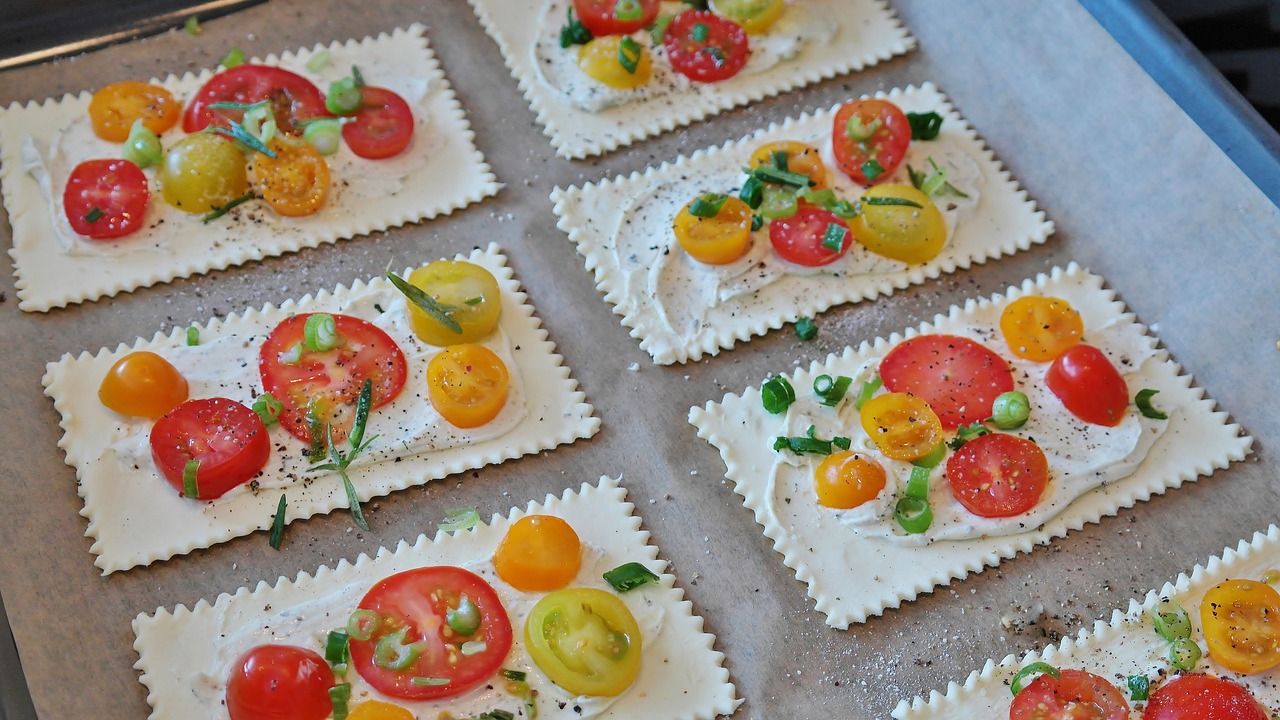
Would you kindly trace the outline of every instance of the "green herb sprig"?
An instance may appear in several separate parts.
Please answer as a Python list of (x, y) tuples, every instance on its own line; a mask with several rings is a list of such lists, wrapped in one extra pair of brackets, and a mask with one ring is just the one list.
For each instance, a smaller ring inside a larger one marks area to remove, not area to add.
[(332, 427), (326, 424), (324, 430), (330, 462), (312, 466), (309, 470), (313, 472), (325, 470), (338, 472), (342, 480), (353, 519), (362, 530), (368, 531), (369, 527), (364, 517), (359, 500), (347, 471), (353, 460), (379, 436), (363, 439), (372, 401), (372, 380), (366, 377), (357, 401), (355, 418), (352, 429), (348, 436), (349, 450), (345, 453), (338, 450), (333, 440)]
[(394, 273), (388, 272), (387, 277), (390, 282), (405, 295), (407, 299), (424, 312), (453, 332), (458, 334), (462, 333), (461, 325), (453, 315), (459, 308), (451, 304), (441, 303), (424, 291), (401, 278)]

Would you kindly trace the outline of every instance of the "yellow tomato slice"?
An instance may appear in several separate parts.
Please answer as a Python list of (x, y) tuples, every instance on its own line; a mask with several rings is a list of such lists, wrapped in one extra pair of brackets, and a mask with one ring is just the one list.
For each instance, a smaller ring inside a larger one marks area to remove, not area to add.
[(489, 335), (498, 324), (501, 308), (500, 290), (496, 278), (484, 267), (466, 261), (440, 260), (414, 270), (407, 281), (422, 290), (446, 308), (448, 313), (460, 326), (462, 332), (455, 332), (434, 316), (409, 302), (411, 326), (416, 336), (430, 344), (442, 347), (455, 344), (476, 342)]
[(906, 393), (887, 393), (877, 396), (866, 402), (861, 409), (860, 421), (865, 432), (884, 455), (895, 460), (914, 461), (928, 455), (943, 439), (941, 424), (937, 415), (925, 400)]
[(124, 81), (105, 86), (94, 93), (89, 106), (89, 114), (94, 133), (107, 142), (122, 143), (128, 138), (133, 123), (140, 119), (145, 127), (160, 135), (175, 125), (181, 115), (181, 108), (170, 92), (161, 86), (135, 81)]
[(778, 141), (761, 145), (753, 152), (748, 164), (752, 168), (763, 166), (775, 166), (774, 158), (776, 153), (781, 152), (786, 154), (788, 171), (803, 174), (809, 177), (811, 182), (810, 190), (821, 190), (829, 187), (827, 168), (821, 158), (821, 154), (818, 148), (807, 144), (795, 141)]
[(497, 416), (505, 404), (508, 392), (509, 378), (505, 363), (492, 351), (481, 345), (465, 343), (447, 347), (430, 360), (427, 370), (427, 386), (429, 398), (433, 406), (448, 422), (460, 428), (473, 428), (487, 423)]
[(213, 133), (194, 133), (183, 138), (167, 150), (161, 163), (157, 166), (156, 179), (165, 201), (176, 208), (189, 213), (203, 214), (245, 195), (249, 189), (246, 160), (243, 153), (235, 142)]
[[(936, 257), (946, 244), (947, 230), (942, 214), (929, 197), (911, 185), (888, 183), (869, 188), (861, 198), (861, 213), (849, 223), (854, 238), (872, 252), (888, 258), (911, 264), (924, 263)], [(876, 204), (902, 202), (912, 204)]]
[(291, 217), (304, 216), (317, 212), (326, 202), (330, 185), (330, 173), (326, 162), (316, 149), (305, 143), (295, 144), (279, 139), (273, 139), (268, 146), (276, 153), (275, 159), (261, 153), (254, 153), (251, 165), (255, 186), (265, 201), (280, 215)]
[[(642, 43), (631, 42), (627, 46), (628, 50), (623, 48), (623, 41), (626, 36), (609, 35), (594, 38), (579, 48), (578, 59), (579, 68), (590, 77), (612, 88), (626, 90), (637, 88), (648, 82), (652, 73), (652, 60), (649, 52)], [(630, 58), (634, 64), (630, 71), (623, 63), (624, 53), (629, 53)]]
[(521, 591), (542, 592), (564, 588), (577, 574), (581, 564), (581, 544), (578, 536), (570, 524), (558, 517), (545, 515), (529, 515), (513, 523), (494, 553), (494, 564), (498, 575), (509, 584)]
[(556, 685), (575, 695), (616, 696), (631, 686), (640, 671), (643, 641), (638, 624), (627, 606), (613, 593), (593, 588), (571, 588), (552, 592), (536, 604), (527, 617), (524, 631), (527, 648), (535, 664)]
[(815, 470), (815, 489), (819, 505), (835, 509), (852, 509), (873, 499), (886, 487), (886, 473), (882, 465), (866, 455), (852, 451), (839, 451), (827, 456)]
[(1079, 313), (1065, 300), (1053, 297), (1035, 296), (1025, 296), (1010, 303), (1001, 314), (1000, 327), (1010, 351), (1019, 357), (1037, 362), (1049, 362), (1080, 342), (1083, 331), (1083, 322)]
[(179, 371), (160, 355), (147, 351), (138, 351), (126, 355), (112, 365), (99, 387), (99, 398), (104, 406), (126, 415), (158, 419), (188, 399), (188, 383)]
[(1221, 582), (1206, 592), (1201, 605), (1200, 615), (1210, 657), (1231, 671), (1248, 674), (1262, 673), (1280, 664), (1280, 592), (1265, 583), (1244, 579), (1232, 579)]
[(690, 210), (697, 198), (684, 206), (673, 221), (673, 232), (681, 247), (694, 259), (707, 264), (720, 265), (734, 261), (746, 253), (750, 245), (752, 214), (751, 208), (739, 198), (729, 196), (714, 217), (706, 218), (693, 215)]
[(717, 14), (737, 22), (748, 34), (755, 35), (766, 33), (782, 15), (786, 8), (786, 0), (711, 0), (709, 4), (710, 9)]

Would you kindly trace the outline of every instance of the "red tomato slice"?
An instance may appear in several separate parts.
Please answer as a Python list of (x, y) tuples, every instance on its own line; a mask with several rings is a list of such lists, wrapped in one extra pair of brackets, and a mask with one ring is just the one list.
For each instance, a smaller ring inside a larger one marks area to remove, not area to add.
[[(834, 117), (832, 135), (833, 153), (842, 172), (859, 184), (866, 185), (887, 181), (902, 161), (911, 139), (911, 128), (904, 112), (891, 102), (877, 99), (864, 99), (846, 102)], [(850, 122), (856, 118), (855, 127), (851, 135)], [(878, 171), (868, 161), (874, 161), (879, 167)]]
[(132, 233), (142, 226), (150, 195), (147, 178), (136, 164), (124, 159), (97, 159), (83, 162), (76, 166), (70, 174), (63, 196), (65, 214), (73, 230), (79, 234), (95, 239), (113, 239)]
[(1117, 426), (1123, 420), (1129, 401), (1127, 384), (1119, 372), (1102, 351), (1093, 346), (1081, 343), (1066, 350), (1053, 361), (1046, 375), (1046, 385), (1073, 415), (1086, 422), (1111, 427)]
[(338, 314), (333, 315), (337, 334), (343, 344), (323, 352), (302, 349), (297, 362), (288, 362), (296, 348), (302, 348), (307, 318), (312, 314), (303, 314), (288, 318), (277, 326), (263, 344), (259, 358), (259, 367), (265, 391), (270, 393), (285, 406), (279, 416), (280, 425), (296, 437), (308, 443), (312, 441), (308, 412), (309, 407), (321, 424), (331, 425), (335, 444), (344, 441), (354, 421), (355, 406), (365, 379), (372, 379), (372, 408), (378, 408), (392, 401), (402, 390), (407, 374), (407, 364), (403, 354), (393, 339), (375, 325), (355, 317)]
[(183, 117), (183, 131), (190, 133), (203, 129), (211, 123), (227, 128), (227, 117), (238, 119), (242, 114), (236, 111), (208, 109), (208, 105), (218, 102), (254, 103), (268, 98), (272, 99), (275, 117), (280, 130), (291, 133), (300, 132), (293, 123), (309, 118), (329, 116), (320, 90), (305, 77), (284, 69), (261, 65), (246, 64), (220, 72), (209, 79), (192, 97)]
[[(618, 35), (629, 34), (648, 26), (656, 19), (660, 8), (659, 0), (574, 0), (573, 4), (576, 15), (582, 23), (595, 36)], [(624, 5), (623, 11), (619, 12), (618, 5)], [(619, 13), (624, 18), (618, 18)]]
[(1009, 712), (1009, 720), (1128, 720), (1130, 712), (1129, 705), (1121, 691), (1103, 677), (1080, 670), (1066, 669), (1060, 671), (1060, 678), (1055, 678), (1050, 675), (1041, 675), (1015, 696)]
[[(801, 204), (796, 213), (790, 217), (771, 220), (769, 227), (770, 241), (778, 255), (789, 262), (810, 267), (826, 265), (835, 262), (851, 247), (853, 240), (847, 223), (834, 213), (812, 205)], [(823, 245), (830, 225), (836, 225), (844, 230), (844, 239), (838, 252)]]
[(695, 82), (714, 82), (733, 77), (744, 67), (751, 54), (747, 34), (739, 24), (708, 11), (688, 10), (675, 16), (664, 35), (663, 44), (671, 67)]
[(1202, 674), (1183, 674), (1168, 680), (1152, 693), (1143, 716), (1144, 720), (1268, 720), (1269, 715), (1265, 708), (1242, 686), (1225, 679)]
[(226, 702), (230, 720), (323, 720), (332, 714), (333, 706), (328, 693), (335, 683), (334, 674), (322, 656), (311, 650), (289, 645), (261, 645), (251, 649), (237, 660), (227, 681)]
[(904, 341), (892, 349), (880, 363), (880, 373), (886, 388), (893, 392), (906, 392), (926, 400), (935, 411), (944, 428), (953, 429), (960, 425), (983, 420), (991, 416), (993, 403), (1000, 394), (1014, 389), (1013, 373), (1007, 362), (988, 348), (970, 339), (952, 335), (933, 334), (920, 336)]
[(189, 460), (199, 461), (196, 478), (198, 500), (207, 500), (219, 497), (231, 489), (250, 480), (262, 470), (270, 456), (270, 443), (267, 431), (258, 415), (240, 403), (226, 398), (204, 398), (185, 401), (155, 422), (151, 430), (150, 442), (153, 460), (165, 479), (180, 493), (184, 493), (184, 471)]
[[(438, 566), (418, 568), (393, 575), (375, 584), (360, 602), (359, 608), (374, 611), (382, 621), (370, 640), (350, 642), (350, 653), (353, 666), (362, 678), (377, 690), (393, 697), (417, 700), (448, 698), (462, 693), (490, 679), (500, 668), (512, 645), (512, 630), (507, 612), (492, 587), (479, 576), (459, 567)], [(374, 659), (380, 639), (406, 629), (401, 645), (417, 644), (421, 654), (398, 670), (379, 666)], [(447, 612), (458, 607), (464, 594), (478, 608), (481, 618), (479, 628), (469, 636), (462, 636), (450, 629), (447, 620)], [(467, 641), (484, 642), (484, 649), (467, 655), (461, 653), (460, 646)], [(440, 684), (413, 684), (414, 677), (432, 679)]]
[(948, 458), (946, 469), (946, 477), (958, 502), (975, 515), (983, 517), (1009, 517), (1027, 512), (1037, 504), (1048, 483), (1049, 471), (1046, 456), (1036, 443), (1030, 440), (1002, 433), (993, 433), (970, 440)]
[(362, 88), (362, 105), (350, 121), (342, 126), (342, 135), (347, 144), (356, 155), (368, 159), (381, 159), (391, 157), (403, 151), (412, 140), (414, 129), (414, 118), (408, 104), (395, 92), (382, 88), (366, 86)]

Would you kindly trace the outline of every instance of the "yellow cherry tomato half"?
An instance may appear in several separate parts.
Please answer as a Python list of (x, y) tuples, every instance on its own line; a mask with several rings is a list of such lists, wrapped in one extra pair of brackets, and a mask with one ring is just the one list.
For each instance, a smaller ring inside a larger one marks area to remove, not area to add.
[(729, 263), (743, 256), (750, 246), (752, 214), (751, 208), (739, 198), (729, 196), (714, 217), (706, 218), (693, 215), (690, 210), (697, 198), (684, 206), (673, 221), (673, 231), (680, 246), (694, 259), (707, 264), (720, 265)]
[(850, 509), (861, 505), (875, 498), (886, 486), (886, 472), (881, 464), (867, 455), (853, 451), (839, 451), (827, 456), (815, 470), (815, 491), (820, 505), (835, 509)]
[(99, 398), (103, 405), (114, 411), (127, 415), (158, 419), (188, 399), (188, 383), (179, 371), (166, 359), (155, 353), (147, 351), (137, 351), (124, 356), (114, 363), (105, 376), (99, 388)]
[(782, 15), (786, 8), (786, 0), (710, 0), (709, 7), (712, 12), (732, 20), (739, 24), (748, 34), (755, 35), (766, 33)]
[(181, 116), (181, 108), (170, 92), (161, 86), (135, 81), (124, 81), (105, 86), (94, 93), (89, 106), (89, 114), (94, 133), (100, 138), (109, 142), (122, 143), (126, 140), (135, 121), (142, 120), (144, 126), (159, 135), (173, 127)]
[(1231, 579), (1219, 583), (1206, 592), (1199, 611), (1210, 658), (1232, 671), (1247, 674), (1262, 673), (1280, 664), (1280, 592), (1265, 583), (1244, 579)]
[(317, 150), (309, 144), (302, 143), (296, 145), (277, 138), (272, 140), (269, 145), (277, 157), (272, 158), (262, 153), (254, 153), (250, 166), (253, 177), (253, 184), (265, 201), (280, 215), (291, 217), (305, 216), (317, 212), (326, 202), (330, 186), (330, 173), (327, 163)]
[(563, 588), (577, 575), (581, 564), (581, 544), (578, 536), (570, 524), (558, 517), (546, 515), (528, 515), (513, 523), (495, 552), (494, 564), (498, 574), (505, 582), (522, 591), (541, 592)]
[(497, 416), (505, 404), (508, 392), (509, 378), (505, 363), (492, 351), (481, 345), (466, 343), (447, 347), (430, 360), (427, 370), (428, 396), (434, 408), (450, 423), (460, 428), (473, 428), (487, 423)]
[(939, 418), (926, 401), (907, 393), (886, 393), (874, 397), (863, 405), (860, 417), (861, 425), (871, 440), (883, 454), (892, 459), (906, 461), (917, 460), (929, 454), (943, 439), (942, 428)]
[(818, 148), (807, 144), (795, 141), (777, 141), (761, 145), (753, 152), (749, 161), (749, 167), (754, 168), (762, 166), (775, 166), (775, 154), (781, 152), (787, 156), (787, 171), (804, 174), (810, 178), (812, 190), (820, 190), (829, 187), (827, 168), (821, 158), (821, 154)]
[(368, 700), (354, 707), (347, 716), (347, 720), (415, 720), (413, 713), (404, 707), (390, 703), (377, 700)]
[(1000, 320), (1001, 331), (1010, 350), (1016, 356), (1037, 362), (1048, 362), (1054, 360), (1066, 350), (1080, 343), (1083, 330), (1083, 322), (1079, 313), (1064, 299), (1040, 296), (1024, 296), (1010, 303), (1002, 312)]
[(849, 222), (854, 238), (873, 253), (906, 263), (914, 264), (927, 262), (937, 256), (946, 244), (947, 236), (946, 226), (941, 212), (927, 195), (910, 185), (895, 183), (887, 183), (869, 188), (861, 198), (861, 213)]
[[(624, 39), (631, 40), (627, 36), (609, 35), (594, 38), (580, 47), (578, 55), (578, 65), (583, 72), (594, 79), (612, 88), (626, 90), (637, 88), (648, 82), (652, 73), (652, 60), (645, 44), (632, 41), (624, 45)], [(629, 63), (624, 66), (624, 58)]]
[(461, 327), (461, 333), (455, 332), (432, 315), (409, 302), (411, 326), (416, 336), (430, 344), (442, 347), (455, 344), (476, 342), (489, 335), (498, 323), (501, 307), (500, 291), (496, 278), (484, 267), (466, 261), (440, 260), (416, 269), (410, 274), (408, 281), (448, 308), (448, 312)]
[(571, 588), (552, 592), (539, 601), (530, 612), (525, 625), (526, 646), (535, 664), (556, 685), (576, 695), (615, 696), (626, 690), (634, 681), (641, 669), (642, 639), (638, 624), (627, 606), (614, 594), (600, 589)]
[(233, 141), (211, 133), (196, 133), (187, 136), (168, 149), (155, 174), (164, 200), (176, 208), (189, 213), (204, 214), (246, 194), (249, 188), (245, 155)]

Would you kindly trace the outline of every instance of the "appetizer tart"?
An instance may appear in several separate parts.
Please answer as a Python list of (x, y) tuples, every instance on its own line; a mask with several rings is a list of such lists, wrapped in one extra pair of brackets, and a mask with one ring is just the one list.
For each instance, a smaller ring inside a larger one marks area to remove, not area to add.
[[(713, 640), (661, 559), (617, 481), (603, 476), (597, 486), (587, 486), (470, 527), (419, 538), (331, 568), (219, 596), (216, 601), (141, 614), (133, 621), (142, 682), (147, 688), (152, 718), (236, 717), (237, 708), (262, 698), (261, 680), (240, 671), (246, 654), (306, 651), (323, 679), (318, 689), (287, 681), (277, 691), (294, 694), (294, 708), (319, 695), (317, 718), (328, 717), (329, 706), (380, 717), (626, 718), (651, 715), (678, 720), (704, 720), (731, 713), (740, 703)], [(367, 647), (396, 644), (419, 649), (410, 660)]]
[[(453, 260), (433, 262), (405, 276), (436, 306), (434, 317), (417, 309), (386, 277), (360, 282), (171, 333), (49, 363), (43, 382), (60, 415), (67, 463), (75, 468), (96, 565), (108, 573), (150, 563), (290, 521), (346, 507), (364, 524), (358, 503), (454, 473), (545, 450), (594, 435), (600, 426), (495, 245)], [(454, 319), (458, 332), (441, 328), (440, 318)]]
[[(1091, 674), (1091, 684), (1105, 689), (1093, 692), (1094, 700), (1074, 699), (1081, 712), (1094, 707), (1128, 718), (1132, 716), (1160, 720), (1269, 720), (1280, 707), (1280, 644), (1273, 626), (1280, 609), (1280, 595), (1273, 587), (1280, 575), (1280, 529), (1272, 525), (1265, 534), (1261, 532), (1158, 589), (1150, 591), (1142, 601), (1131, 600), (1127, 610), (1114, 610), (1109, 621), (1096, 621), (1092, 630), (1018, 659), (1011, 654), (998, 663), (989, 660), (961, 685), (950, 683), (945, 694), (934, 691), (927, 697), (901, 701), (891, 714), (898, 720), (1024, 718), (1019, 707), (1075, 679), (1070, 675)], [(1073, 693), (1058, 689), (1058, 708)]]
[[(13, 231), (12, 255), (21, 310), (42, 311), (443, 215), (496, 193), (500, 186), (473, 143), (473, 133), (418, 24), (387, 34), (272, 56), (228, 68), (154, 81), (117, 83), (97, 91), (0, 109), (0, 182)], [(396, 144), (369, 140), (382, 133), (361, 120), (376, 113), (396, 129)], [(339, 137), (331, 114), (351, 113)], [(234, 145), (252, 148), (247, 170)], [(245, 110), (264, 97), (274, 98), (269, 108)], [(136, 116), (144, 128), (130, 126)]]
[(690, 4), (663, 0), (469, 0), (489, 35), (497, 42), (506, 62), (558, 155), (574, 159), (599, 155), (717, 113), (834, 76), (862, 69), (913, 49), (916, 44), (882, 0), (715, 0), (709, 10), (691, 10)]
[(850, 101), (831, 109), (773, 124), (750, 136), (627, 176), (552, 192), (558, 224), (576, 244), (601, 291), (644, 350), (660, 365), (696, 359), (839, 304), (869, 299), (1044, 242), (1054, 229), (939, 91), (929, 83)]
[(1252, 441), (1205, 397), (1097, 277), (1073, 264), (986, 299), (969, 302), (914, 329), (853, 348), (796, 373), (772, 378), (760, 386), (689, 411), (699, 435), (718, 449), (737, 491), (832, 626), (842, 628), (1019, 553), (1246, 456)]

